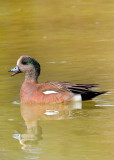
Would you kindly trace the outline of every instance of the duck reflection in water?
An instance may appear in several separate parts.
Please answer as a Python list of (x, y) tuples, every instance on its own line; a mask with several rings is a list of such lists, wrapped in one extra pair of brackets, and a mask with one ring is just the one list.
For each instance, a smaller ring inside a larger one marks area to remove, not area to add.
[(57, 120), (72, 119), (73, 117), (72, 112), (77, 109), (82, 109), (82, 103), (80, 102), (75, 102), (77, 103), (59, 104), (25, 104), (21, 104), (21, 114), (25, 122), (27, 129), (26, 133), (20, 135), (20, 136), (19, 140), (23, 150), (29, 150), (42, 139), (42, 129), (39, 123), (40, 120)]

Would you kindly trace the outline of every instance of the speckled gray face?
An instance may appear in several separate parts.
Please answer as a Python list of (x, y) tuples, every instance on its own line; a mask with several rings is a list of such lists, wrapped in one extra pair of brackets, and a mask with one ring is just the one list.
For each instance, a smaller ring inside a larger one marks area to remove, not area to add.
[[(21, 60), (20, 59), (21, 63), (23, 66), (23, 67), (29, 65), (33, 65), (36, 73), (37, 73), (38, 77), (40, 74), (40, 65), (34, 58), (27, 56), (23, 56)], [(20, 62), (18, 60), (17, 63), (17, 67)], [(19, 68), (20, 68), (21, 67), (19, 67)], [(29, 69), (29, 68), (28, 67), (28, 69)]]

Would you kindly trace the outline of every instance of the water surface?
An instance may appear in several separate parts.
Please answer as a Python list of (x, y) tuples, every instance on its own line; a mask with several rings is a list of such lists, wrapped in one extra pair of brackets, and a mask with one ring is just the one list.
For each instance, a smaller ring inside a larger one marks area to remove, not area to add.
[[(89, 1), (91, 0), (81, 1), (83, 0), (69, 1), (52, 0), (38, 1), (34, 0), (24, 1), (10, 1), (0, 1), (0, 82), (0, 144), (0, 156), (1, 160), (20, 160), (39, 159), (43, 160), (47, 159), (52, 160), (101, 160), (114, 159), (114, 155), (113, 151), (114, 145), (114, 73), (114, 24), (113, 20), (114, 16), (114, 4), (113, 0), (108, 1), (104, 0), (97, 1), (97, 0)], [(32, 106), (20, 104), (19, 91), (24, 78), (23, 74), (15, 75), (17, 76), (11, 78), (10, 73), (6, 72), (15, 66), (17, 59), (22, 55), (28, 55), (33, 57), (38, 60), (41, 65), (41, 74), (39, 78), (39, 82), (50, 81), (65, 81), (84, 84), (91, 83), (97, 83), (101, 85), (94, 89), (98, 91), (103, 90), (111, 91), (110, 93), (100, 96), (91, 101), (84, 102), (80, 104), (75, 105), (71, 103), (63, 105), (36, 105)]]

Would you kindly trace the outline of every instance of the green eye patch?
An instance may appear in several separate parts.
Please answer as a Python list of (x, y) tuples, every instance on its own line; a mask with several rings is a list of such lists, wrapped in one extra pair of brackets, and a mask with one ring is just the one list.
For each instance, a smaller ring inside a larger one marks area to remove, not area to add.
[(28, 62), (30, 63), (25, 63), (28, 64), (34, 64), (32, 63)]
[(38, 65), (38, 62), (33, 59), (34, 58), (26, 57), (28, 58), (24, 58), (22, 62), (23, 65), (27, 65), (31, 64), (34, 65), (35, 69)]
[(27, 64), (33, 64), (34, 66), (38, 64), (37, 63), (33, 61), (34, 62), (28, 62), (25, 64), (29, 65)]

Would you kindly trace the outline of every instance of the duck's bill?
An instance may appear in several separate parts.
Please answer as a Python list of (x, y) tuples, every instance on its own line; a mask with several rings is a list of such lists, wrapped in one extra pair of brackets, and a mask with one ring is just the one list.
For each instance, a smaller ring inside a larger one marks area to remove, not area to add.
[(19, 73), (21, 73), (21, 71), (18, 67), (17, 65), (16, 67), (8, 71), (9, 72), (15, 72), (10, 76), (13, 76)]

